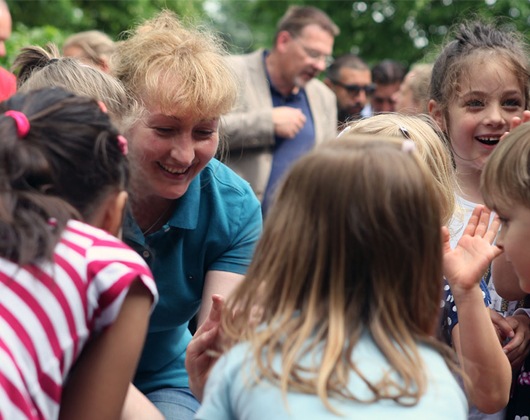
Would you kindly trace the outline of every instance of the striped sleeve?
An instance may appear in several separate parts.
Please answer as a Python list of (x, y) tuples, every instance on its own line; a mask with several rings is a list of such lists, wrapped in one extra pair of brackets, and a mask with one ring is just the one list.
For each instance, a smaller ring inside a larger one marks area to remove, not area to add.
[(130, 286), (136, 280), (140, 280), (153, 296), (152, 309), (156, 305), (158, 294), (152, 274), (145, 262), (136, 252), (121, 242), (112, 238), (104, 238), (94, 242), (93, 246), (88, 250), (87, 259), (88, 296), (89, 304), (94, 304), (92, 324), (93, 331), (98, 332), (113, 323), (119, 313)]

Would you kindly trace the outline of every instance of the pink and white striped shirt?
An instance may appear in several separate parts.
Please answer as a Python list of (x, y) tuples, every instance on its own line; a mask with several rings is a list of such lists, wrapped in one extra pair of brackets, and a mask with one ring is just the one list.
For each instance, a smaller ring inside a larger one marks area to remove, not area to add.
[(139, 278), (153, 295), (153, 308), (158, 297), (152, 274), (143, 259), (133, 250), (116, 238), (101, 230), (83, 223), (71, 220), (68, 224), (55, 251), (53, 263), (21, 267), (0, 257), (0, 419), (10, 420), (25, 419), (57, 419), (63, 384), (73, 364), (88, 340), (113, 322), (116, 318), (132, 281)]

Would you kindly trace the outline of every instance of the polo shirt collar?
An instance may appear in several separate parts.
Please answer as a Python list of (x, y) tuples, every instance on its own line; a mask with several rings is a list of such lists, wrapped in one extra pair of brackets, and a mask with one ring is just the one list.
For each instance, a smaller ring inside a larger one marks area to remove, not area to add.
[[(191, 230), (195, 229), (198, 225), (201, 187), (200, 174), (191, 181), (186, 194), (177, 200), (176, 206), (172, 214), (167, 223), (170, 227)], [(132, 240), (144, 246), (146, 245), (145, 238), (141, 230), (133, 216), (130, 208), (128, 208), (124, 218), (124, 239)]]
[(201, 190), (201, 174), (198, 174), (191, 182), (185, 194), (180, 198), (176, 200), (177, 202), (174, 210), (168, 222), (168, 225), (175, 228), (193, 230), (197, 228), (199, 217), (200, 200)]

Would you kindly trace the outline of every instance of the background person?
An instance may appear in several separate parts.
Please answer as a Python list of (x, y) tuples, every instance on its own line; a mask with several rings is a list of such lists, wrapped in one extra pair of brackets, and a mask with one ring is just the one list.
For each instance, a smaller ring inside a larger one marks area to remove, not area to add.
[(406, 75), (398, 91), (394, 94), (395, 108), (397, 112), (409, 114), (428, 114), (429, 90), (433, 65), (428, 63), (415, 64)]
[(65, 57), (72, 57), (79, 60), (85, 64), (97, 67), (103, 71), (109, 72), (109, 59), (115, 49), (115, 43), (108, 35), (100, 31), (94, 30), (76, 33), (68, 37), (64, 42), (62, 50)]
[(393, 95), (398, 91), (406, 73), (406, 69), (399, 61), (388, 59), (384, 59), (372, 68), (372, 81), (376, 86), (375, 91), (371, 97), (370, 102), (370, 107), (363, 109), (363, 116), (368, 116), (386, 112), (395, 112), (395, 102)]
[(375, 91), (375, 86), (372, 82), (370, 68), (361, 58), (354, 54), (350, 53), (336, 58), (326, 71), (326, 77), (323, 82), (335, 93), (337, 99), (338, 119), (338, 126), (340, 130), (344, 124), (351, 120), (355, 120), (361, 118), (361, 112), (368, 102), (371, 96)]
[(228, 143), (227, 164), (250, 183), (255, 193), (260, 200), (265, 214), (277, 183), (292, 163), (320, 142), (335, 137), (337, 116), (335, 95), (315, 77), (325, 70), (332, 53), (334, 39), (339, 33), (339, 29), (322, 10), (308, 6), (291, 6), (279, 21), (273, 47), (270, 51), (261, 49), (253, 53), (231, 58), (232, 65), (239, 77), (242, 87), (236, 108), (223, 118), (222, 129)]

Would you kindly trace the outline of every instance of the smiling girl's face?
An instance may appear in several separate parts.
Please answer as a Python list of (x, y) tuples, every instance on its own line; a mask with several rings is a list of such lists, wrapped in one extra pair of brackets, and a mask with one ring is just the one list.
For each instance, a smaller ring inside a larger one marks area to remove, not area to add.
[(482, 60), (477, 59), (465, 79), (459, 84), (459, 91), (454, 99), (449, 103), (446, 116), (442, 124), (450, 139), (458, 172), (463, 173), (481, 172), (488, 157), (498, 143), (502, 135), (509, 130), (512, 118), (521, 116), (525, 106), (525, 96), (516, 77), (502, 61)]
[(192, 181), (215, 155), (219, 141), (218, 128), (219, 118), (213, 118), (205, 119), (182, 112), (178, 115), (166, 115), (154, 106), (146, 106), (146, 111), (141, 119), (136, 122), (127, 133), (130, 143), (131, 174), (136, 188), (140, 188), (143, 196), (160, 197), (166, 199), (178, 199), (184, 195)]

